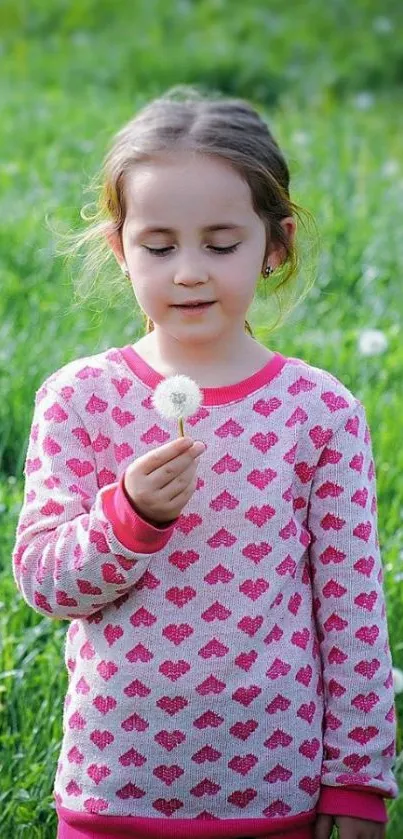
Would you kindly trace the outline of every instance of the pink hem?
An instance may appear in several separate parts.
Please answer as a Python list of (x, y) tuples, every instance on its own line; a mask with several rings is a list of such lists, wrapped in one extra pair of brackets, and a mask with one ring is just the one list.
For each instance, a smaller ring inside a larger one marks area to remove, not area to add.
[[(281, 353), (275, 352), (265, 366), (249, 377), (231, 385), (214, 388), (201, 388), (203, 396), (203, 405), (216, 406), (225, 404), (242, 399), (265, 385), (280, 373), (287, 360)], [(151, 367), (134, 349), (132, 345), (127, 345), (119, 350), (130, 368), (142, 382), (153, 389), (166, 378)]]
[(387, 823), (388, 816), (384, 799), (379, 793), (362, 788), (361, 790), (327, 786), (322, 785), (319, 800), (317, 806), (317, 812), (333, 815), (344, 815), (364, 819), (371, 820), (375, 822)]
[(149, 554), (161, 550), (168, 542), (172, 534), (176, 521), (164, 527), (155, 527), (141, 518), (132, 507), (125, 493), (123, 486), (123, 474), (118, 482), (107, 487), (102, 495), (102, 505), (105, 516), (111, 524), (116, 537), (121, 544), (132, 552)]
[(182, 819), (131, 817), (105, 816), (73, 811), (57, 805), (59, 824), (57, 839), (125, 839), (189, 839), (189, 835), (194, 839), (235, 839), (239, 837), (252, 837), (258, 839), (299, 839), (313, 839), (313, 826), (315, 818), (315, 809), (290, 818), (263, 819), (259, 818), (209, 819)]

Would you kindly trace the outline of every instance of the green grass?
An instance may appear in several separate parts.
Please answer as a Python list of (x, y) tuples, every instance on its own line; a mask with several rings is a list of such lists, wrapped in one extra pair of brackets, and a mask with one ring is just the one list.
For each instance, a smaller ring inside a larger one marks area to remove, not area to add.
[[(276, 334), (267, 332), (274, 302), (259, 294), (249, 318), (259, 338), (271, 347), (333, 372), (364, 402), (370, 424), (377, 469), (380, 540), (384, 564), (388, 619), (394, 664), (403, 668), (403, 458), (401, 440), (403, 344), (401, 339), (403, 242), (400, 230), (403, 206), (403, 165), (401, 157), (403, 56), (397, 35), (403, 13), (395, 2), (379, 3), (308, 0), (288, 6), (282, 2), (230, 2), (204, 0), (166, 4), (159, 0), (113, 5), (111, 0), (36, 1), (29, 4), (3, 2), (0, 9), (2, 126), (0, 152), (0, 537), (0, 838), (52, 839), (56, 831), (51, 793), (61, 734), (62, 704), (67, 681), (62, 657), (67, 623), (51, 622), (29, 609), (17, 592), (9, 565), (23, 489), (22, 473), (35, 393), (44, 377), (71, 359), (136, 340), (143, 326), (126, 284), (119, 295), (110, 295), (111, 283), (119, 280), (112, 262), (90, 301), (74, 308), (71, 270), (56, 253), (55, 227), (65, 230), (79, 224), (79, 208), (92, 197), (82, 192), (98, 166), (111, 135), (145, 100), (177, 82), (193, 82), (251, 99), (266, 116), (290, 163), (294, 199), (313, 213), (321, 234), (314, 289)], [(383, 355), (360, 357), (357, 341), (362, 328), (380, 328), (389, 340)], [(388, 839), (394, 839), (403, 831), (403, 795), (389, 805)], [(396, 697), (400, 723), (403, 719), (403, 698)], [(400, 758), (395, 769), (401, 778)], [(304, 270), (313, 270), (308, 258)], [(302, 240), (304, 253), (310, 241)]]

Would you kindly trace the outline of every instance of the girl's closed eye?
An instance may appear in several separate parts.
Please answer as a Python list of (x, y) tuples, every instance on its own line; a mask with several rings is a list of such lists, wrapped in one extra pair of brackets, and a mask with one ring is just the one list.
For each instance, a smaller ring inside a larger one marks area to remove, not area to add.
[[(153, 255), (160, 256), (164, 256), (172, 251), (172, 246), (168, 246), (161, 248), (153, 248), (148, 246), (142, 245), (146, 250)], [(210, 246), (211, 250), (217, 253), (222, 254), (226, 254), (234, 252), (239, 246), (240, 242), (230, 246), (222, 247)]]

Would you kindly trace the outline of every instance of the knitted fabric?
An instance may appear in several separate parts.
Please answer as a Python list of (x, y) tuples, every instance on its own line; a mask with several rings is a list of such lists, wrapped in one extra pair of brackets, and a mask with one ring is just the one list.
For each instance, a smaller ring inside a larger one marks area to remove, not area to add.
[(179, 517), (169, 525), (156, 528), (137, 515), (123, 486), (124, 469), (134, 460), (178, 435), (175, 421), (164, 421), (154, 410), (150, 396), (161, 377), (129, 345), (70, 362), (48, 378), (37, 391), (25, 467), (25, 490), (13, 554), (13, 571), (19, 591), (30, 606), (47, 617), (67, 620), (65, 659), (69, 680), (63, 715), (63, 740), (53, 789), (58, 809), (72, 820), (91, 817), (95, 826), (115, 818), (149, 826), (149, 837), (164, 820), (164, 836), (185, 836), (189, 819), (212, 826), (211, 836), (263, 835), (308, 823), (316, 812), (333, 812), (386, 821), (384, 798), (398, 795), (392, 768), (395, 751), (394, 695), (377, 528), (376, 478), (370, 434), (363, 405), (337, 378), (319, 368), (278, 353), (255, 375), (226, 387), (202, 389), (203, 403), (184, 429), (208, 447), (199, 460), (197, 489)]

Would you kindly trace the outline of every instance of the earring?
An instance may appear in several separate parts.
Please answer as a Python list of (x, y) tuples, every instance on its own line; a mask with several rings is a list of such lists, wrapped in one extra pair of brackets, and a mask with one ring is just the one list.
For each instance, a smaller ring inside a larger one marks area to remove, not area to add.
[(270, 265), (268, 264), (265, 270), (264, 275), (266, 277), (267, 277), (274, 273), (274, 268)]
[(121, 267), (122, 273), (123, 273), (125, 277), (129, 277), (130, 275), (128, 268), (126, 264), (127, 263), (122, 263), (120, 267)]

